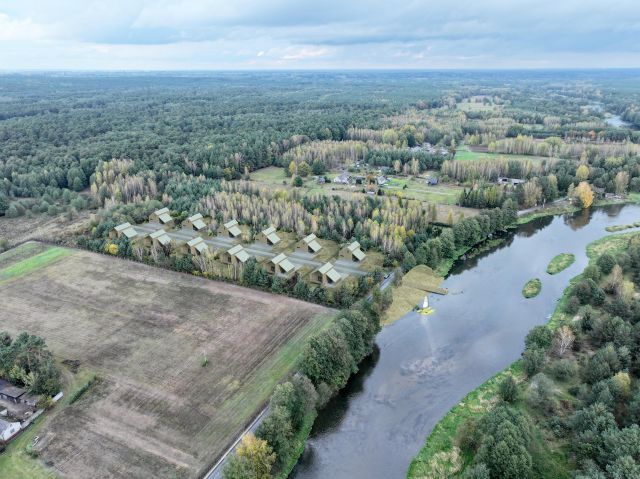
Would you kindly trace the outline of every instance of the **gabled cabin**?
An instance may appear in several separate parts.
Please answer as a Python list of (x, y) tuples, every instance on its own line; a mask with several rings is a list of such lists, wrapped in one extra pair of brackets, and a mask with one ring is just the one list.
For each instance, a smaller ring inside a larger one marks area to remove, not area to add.
[(191, 229), (195, 231), (200, 231), (204, 230), (207, 226), (205, 222), (202, 214), (198, 213), (191, 216), (186, 219), (183, 223), (183, 228)]
[(359, 242), (353, 240), (353, 242), (344, 247), (340, 252), (340, 257), (343, 259), (350, 260), (354, 262), (359, 262), (363, 260), (366, 256), (364, 252), (361, 249)]
[(310, 282), (317, 284), (321, 284), (325, 286), (332, 286), (340, 282), (343, 278), (341, 274), (336, 271), (333, 265), (329, 261), (322, 266), (311, 273), (310, 278)]
[(208, 251), (208, 246), (205, 242), (202, 237), (198, 236), (187, 242), (187, 246), (189, 249), (189, 253), (193, 256), (200, 256), (205, 255)]
[(312, 233), (304, 238), (300, 241), (298, 243), (297, 247), (302, 250), (312, 254), (317, 254), (322, 248), (320, 244), (317, 240), (316, 235)]
[(173, 219), (171, 216), (167, 207), (157, 210), (150, 215), (149, 220), (152, 222), (156, 222), (162, 225), (171, 226), (173, 225)]
[(295, 272), (295, 267), (283, 252), (270, 260), (267, 264), (267, 271), (271, 274), (277, 275), (283, 277), (290, 278)]
[(243, 264), (251, 258), (250, 254), (244, 249), (242, 245), (237, 245), (224, 252), (220, 256), (220, 262), (227, 264)]
[(270, 246), (274, 246), (281, 241), (280, 237), (276, 234), (276, 229), (274, 226), (270, 226), (270, 227), (262, 231), (258, 237), (258, 240)]
[(240, 237), (242, 232), (237, 221), (238, 220), (232, 220), (222, 225), (221, 229), (221, 233), (226, 235), (231, 238), (236, 238)]
[(130, 223), (126, 222), (116, 226), (109, 233), (109, 239), (122, 238), (124, 237), (130, 240), (132, 240), (139, 234)]
[(166, 248), (170, 246), (171, 242), (171, 238), (167, 234), (164, 229), (160, 229), (150, 234), (149, 237), (152, 246), (161, 247)]

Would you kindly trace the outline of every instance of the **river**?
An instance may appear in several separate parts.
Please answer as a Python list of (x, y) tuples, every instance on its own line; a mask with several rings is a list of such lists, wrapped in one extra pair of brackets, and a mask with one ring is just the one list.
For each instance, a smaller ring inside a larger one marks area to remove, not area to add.
[[(377, 349), (345, 388), (319, 415), (304, 453), (291, 476), (297, 479), (404, 478), (411, 459), (417, 454), (434, 425), (465, 395), (518, 358), (523, 350), (523, 339), (532, 327), (547, 321), (570, 278), (580, 273), (587, 264), (586, 245), (607, 234), (604, 227), (619, 224), (628, 224), (640, 220), (640, 205), (615, 205), (569, 215), (543, 218), (519, 227), (503, 244), (474, 258), (455, 265), (443, 286), (451, 292), (446, 296), (431, 295), (431, 305), (436, 312), (426, 317), (412, 312), (382, 330), (376, 339)], [(576, 254), (576, 263), (553, 277), (545, 272), (548, 262), (558, 253)], [(540, 296), (526, 300), (520, 290), (528, 280), (536, 277), (543, 281)]]

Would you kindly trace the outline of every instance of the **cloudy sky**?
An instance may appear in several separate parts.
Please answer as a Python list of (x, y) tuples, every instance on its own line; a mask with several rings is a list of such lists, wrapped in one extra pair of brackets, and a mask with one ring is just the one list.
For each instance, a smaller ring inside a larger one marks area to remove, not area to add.
[(158, 70), (360, 68), (548, 68), (575, 67), (640, 67), (640, 0), (426, 0), (418, 1), (396, 0), (112, 0), (0, 0), (0, 69)]

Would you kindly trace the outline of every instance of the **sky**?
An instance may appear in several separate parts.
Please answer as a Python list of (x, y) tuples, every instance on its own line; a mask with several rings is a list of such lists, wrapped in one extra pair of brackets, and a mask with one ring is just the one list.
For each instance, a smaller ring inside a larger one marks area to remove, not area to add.
[(640, 68), (640, 0), (425, 0), (419, 1), (387, 0), (81, 0), (0, 0), (0, 70), (190, 70), (303, 69), (432, 69), (551, 68)]

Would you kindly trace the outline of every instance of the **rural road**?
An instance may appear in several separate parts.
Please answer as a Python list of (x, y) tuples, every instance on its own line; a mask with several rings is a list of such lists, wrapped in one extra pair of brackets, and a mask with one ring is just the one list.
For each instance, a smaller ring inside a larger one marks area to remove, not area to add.
[[(243, 436), (249, 432), (255, 432), (268, 412), (268, 406), (263, 409), (242, 434), (238, 437), (234, 443), (223, 455), (207, 474), (202, 479), (222, 479), (222, 472), (230, 455), (235, 451)], [(383, 280), (380, 284), (380, 289), (383, 290), (387, 288), (393, 281), (396, 273), (390, 273), (388, 277)], [(371, 301), (373, 296), (372, 292), (367, 298), (367, 301)]]

